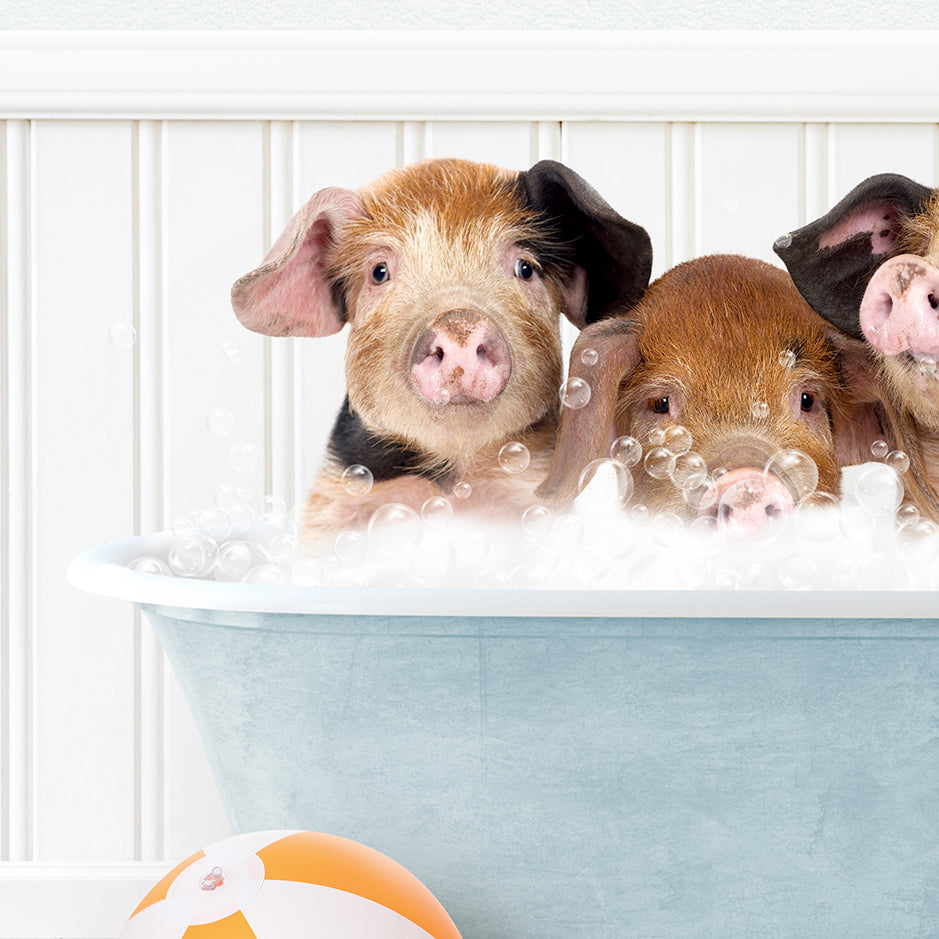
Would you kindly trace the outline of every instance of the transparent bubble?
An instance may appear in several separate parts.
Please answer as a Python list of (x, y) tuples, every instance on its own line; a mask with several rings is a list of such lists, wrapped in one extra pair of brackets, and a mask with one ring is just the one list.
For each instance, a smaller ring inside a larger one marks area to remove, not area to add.
[(420, 515), (424, 522), (431, 526), (440, 526), (445, 525), (452, 519), (454, 512), (452, 503), (446, 498), (442, 496), (434, 496), (427, 499), (422, 505)]
[(807, 590), (815, 585), (818, 577), (818, 570), (816, 561), (808, 554), (793, 554), (782, 561), (779, 566), (778, 573), (781, 585), (787, 590)]
[(457, 554), (461, 561), (469, 565), (480, 564), (491, 552), (491, 541), (489, 535), (481, 529), (469, 529), (462, 533), (455, 543)]
[(243, 355), (236, 343), (228, 341), (221, 344), (221, 352), (225, 359), (231, 364), (240, 364), (243, 360)]
[(283, 531), (272, 537), (268, 543), (267, 548), (271, 560), (278, 565), (289, 566), (297, 553), (298, 543), (294, 533), (287, 531)]
[(303, 556), (296, 559), (290, 569), (290, 580), (292, 584), (300, 586), (319, 586), (322, 582), (322, 572), (319, 560), (311, 556)]
[(797, 360), (797, 357), (795, 352), (789, 349), (784, 349), (779, 353), (778, 358), (779, 364), (786, 368), (793, 368)]
[(634, 504), (630, 509), (630, 516), (634, 521), (641, 522), (645, 522), (648, 518), (650, 513), (648, 507), (643, 504)]
[(800, 502), (815, 492), (818, 484), (818, 469), (813, 459), (803, 452), (796, 449), (784, 449), (773, 454), (767, 462), (764, 468), (764, 473), (775, 476), (780, 480), (794, 493), (796, 502)]
[(230, 483), (224, 483), (217, 486), (213, 496), (213, 501), (216, 506), (227, 511), (234, 506), (242, 503), (242, 501), (239, 487)]
[(445, 388), (439, 388), (434, 394), (432, 399), (433, 403), (440, 405), (448, 405), (451, 399), (451, 394), (449, 390)]
[(910, 466), (910, 461), (909, 457), (905, 452), (898, 450), (893, 450), (884, 459), (885, 464), (893, 469), (897, 474), (901, 475), (907, 472)]
[(536, 504), (528, 507), (523, 513), (521, 519), (522, 529), (528, 534), (539, 538), (544, 536), (550, 531), (553, 521), (554, 513), (546, 505)]
[(717, 521), (714, 516), (706, 515), (701, 515), (693, 520), (687, 527), (688, 532), (694, 537), (708, 541), (713, 538), (717, 530)]
[(130, 569), (138, 573), (151, 574), (165, 576), (172, 576), (172, 571), (168, 565), (160, 559), (153, 557), (145, 556), (134, 559), (127, 565)]
[(929, 559), (935, 558), (939, 551), (939, 527), (928, 519), (918, 518), (914, 521), (909, 521), (901, 527), (897, 535), (897, 543), (900, 548), (905, 551), (915, 550), (926, 554)]
[(622, 463), (628, 467), (632, 467), (636, 465), (642, 457), (642, 444), (634, 437), (628, 435), (617, 438), (611, 446), (610, 451), (610, 457)]
[(908, 503), (903, 503), (897, 510), (896, 515), (898, 527), (902, 528), (906, 525), (919, 521), (921, 515), (915, 505)]
[(890, 451), (889, 445), (883, 440), (875, 440), (871, 446), (871, 454), (877, 459), (883, 459)]
[(855, 484), (854, 495), (859, 507), (874, 516), (895, 514), (903, 499), (904, 489), (902, 482), (893, 468), (884, 464), (868, 464), (857, 477)]
[(470, 483), (464, 481), (459, 483), (454, 488), (453, 495), (462, 500), (466, 500), (469, 499), (472, 493), (472, 487)]
[(674, 424), (667, 427), (664, 432), (664, 436), (661, 445), (677, 456), (686, 453), (690, 450), (693, 443), (693, 439), (690, 431), (684, 426), (678, 424)]
[(261, 520), (267, 524), (277, 525), (282, 526), (286, 523), (287, 511), (286, 501), (282, 498), (272, 494), (268, 494), (261, 498), (259, 505), (259, 513)]
[(389, 503), (382, 506), (373, 513), (369, 520), (367, 528), (370, 543), (382, 553), (390, 556), (394, 556), (413, 549), (419, 543), (422, 532), (422, 523), (419, 515), (407, 505), (400, 503)]
[(254, 550), (248, 542), (242, 541), (233, 541), (220, 548), (216, 562), (216, 571), (226, 578), (240, 581), (245, 575), (255, 562)]
[(766, 418), (769, 416), (770, 410), (769, 406), (765, 401), (760, 400), (752, 402), (751, 406), (751, 415), (756, 419), (761, 420)]
[(234, 425), (234, 418), (231, 412), (223, 408), (214, 408), (208, 412), (206, 419), (206, 426), (213, 435), (220, 436), (225, 436), (232, 432)]
[(778, 498), (775, 487), (766, 488), (766, 476), (752, 475), (741, 479), (726, 488), (719, 499), (717, 510), (718, 530), (730, 541), (744, 541), (754, 544), (765, 544), (777, 538), (787, 526), (788, 514)]
[(681, 490), (684, 501), (698, 512), (704, 512), (716, 505), (718, 498), (718, 488), (716, 480), (710, 475), (706, 475), (698, 486)]
[(346, 467), (340, 478), (340, 482), (344, 490), (351, 496), (360, 497), (370, 492), (373, 486), (373, 474), (369, 468), (360, 464), (353, 464)]
[(431, 535), (423, 540), (417, 548), (409, 554), (405, 561), (405, 571), (416, 580), (430, 585), (439, 584), (451, 576), (457, 565), (457, 557), (454, 545), (447, 539), (438, 535)]
[(334, 547), (337, 556), (344, 561), (350, 562), (359, 560), (365, 556), (368, 546), (368, 540), (362, 532), (354, 529), (350, 529), (340, 533), (336, 538)]
[(583, 519), (573, 514), (556, 515), (552, 523), (550, 536), (553, 541), (569, 549), (577, 545), (583, 540), (585, 533), (585, 525)]
[(589, 348), (582, 351), (580, 358), (582, 363), (586, 366), (591, 367), (597, 364), (599, 357), (598, 352), (594, 349)]
[(835, 497), (827, 493), (815, 493), (812, 501), (806, 501), (797, 506), (795, 518), (796, 529), (799, 535), (808, 540), (816, 542), (831, 541), (838, 536), (840, 529), (840, 523), (838, 511), (839, 503)]
[(193, 535), (177, 540), (170, 548), (168, 555), (168, 562), (172, 571), (178, 575), (186, 577), (197, 577), (207, 572), (209, 567), (209, 555), (201, 537)]
[(519, 589), (544, 589), (550, 586), (549, 572), (536, 563), (518, 565), (509, 572), (511, 586)]
[(258, 449), (255, 444), (247, 441), (242, 441), (231, 448), (230, 455), (231, 467), (240, 473), (249, 474), (255, 470), (258, 460)]
[(648, 442), (650, 446), (656, 447), (664, 445), (666, 430), (664, 427), (655, 427), (648, 433)]
[(673, 452), (662, 446), (655, 446), (647, 452), (644, 461), (645, 471), (652, 477), (658, 479), (665, 479), (670, 477), (675, 465), (676, 458)]
[(917, 359), (917, 365), (921, 374), (925, 376), (935, 376), (939, 370), (936, 359), (929, 357), (925, 357), (923, 358)]
[(184, 517), (175, 518), (171, 525), (171, 532), (177, 540), (182, 540), (196, 535), (199, 530), (197, 523), (190, 517)]
[(629, 572), (629, 584), (640, 589), (649, 589), (670, 590), (683, 586), (683, 581), (679, 569), (679, 562), (672, 551), (657, 553), (651, 553), (637, 560)]
[(628, 468), (619, 461), (612, 459), (598, 459), (587, 464), (581, 472), (578, 482), (578, 490), (581, 494), (580, 505), (603, 503), (617, 503), (623, 506), (629, 499), (633, 490), (633, 478)]
[(245, 534), (251, 527), (255, 519), (255, 512), (251, 506), (243, 502), (237, 502), (228, 509), (228, 513), (232, 523), (232, 533)]
[(478, 589), (507, 589), (513, 586), (509, 572), (497, 567), (489, 567), (480, 571), (476, 576), (474, 580), (474, 587)]
[(249, 584), (267, 586), (275, 586), (285, 584), (287, 579), (285, 572), (275, 564), (265, 563), (251, 568), (246, 572), (242, 578), (242, 583)]
[(519, 442), (513, 441), (505, 444), (500, 450), (498, 456), (498, 463), (504, 471), (511, 474), (523, 472), (530, 465), (531, 455), (527, 447)]
[[(369, 579), (365, 572), (357, 568), (340, 568), (329, 573), (325, 578), (325, 584), (330, 587), (347, 588), (364, 588), (369, 586)], [(414, 586), (410, 583), (394, 582), (390, 580), (383, 584), (376, 584), (376, 586)]]
[(129, 349), (135, 344), (137, 337), (136, 329), (130, 322), (115, 322), (110, 327), (108, 335), (110, 343), (117, 348), (122, 349)]
[(561, 387), (561, 402), (562, 406), (572, 409), (581, 409), (589, 403), (591, 396), (591, 386), (584, 380), (577, 377), (572, 377)]
[(200, 531), (212, 538), (223, 541), (231, 535), (233, 528), (231, 516), (226, 510), (218, 507), (210, 507), (200, 512), (196, 518)]
[(775, 240), (774, 247), (781, 250), (784, 250), (791, 246), (792, 242), (792, 234), (786, 233), (778, 236)]
[(708, 470), (706, 462), (700, 454), (689, 451), (676, 456), (670, 476), (672, 480), (679, 489), (686, 490), (695, 490), (705, 485), (708, 475)]
[(908, 589), (913, 583), (912, 571), (906, 561), (898, 555), (885, 552), (879, 552), (858, 559), (858, 583), (866, 589), (879, 590), (901, 590)]
[(686, 533), (684, 524), (674, 513), (665, 513), (654, 516), (650, 522), (650, 531), (655, 542), (664, 547), (674, 548), (685, 541)]

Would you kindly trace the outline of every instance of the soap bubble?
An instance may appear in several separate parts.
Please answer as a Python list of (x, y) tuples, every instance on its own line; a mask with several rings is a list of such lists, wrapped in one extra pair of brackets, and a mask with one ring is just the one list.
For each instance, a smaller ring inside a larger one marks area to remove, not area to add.
[(897, 525), (901, 528), (908, 524), (917, 522), (920, 518), (920, 514), (916, 506), (910, 503), (904, 503), (898, 508), (896, 513)]
[(584, 520), (573, 514), (556, 515), (552, 523), (550, 536), (553, 541), (569, 549), (574, 547), (583, 540), (585, 532)]
[(598, 352), (594, 349), (589, 348), (582, 351), (580, 358), (582, 363), (586, 366), (591, 367), (597, 364), (599, 357)]
[(692, 508), (699, 512), (707, 511), (717, 503), (718, 497), (718, 484), (712, 475), (706, 475), (697, 486), (683, 489), (682, 494), (685, 502)]
[(939, 370), (936, 359), (931, 357), (925, 357), (917, 359), (917, 365), (922, 375), (927, 376), (935, 376)]
[(183, 577), (197, 577), (208, 572), (210, 566), (209, 559), (209, 552), (203, 538), (193, 535), (177, 541), (170, 547), (168, 558), (169, 565), (173, 572)]
[(302, 586), (319, 586), (322, 582), (322, 575), (321, 564), (317, 558), (310, 556), (303, 556), (296, 559), (291, 567), (290, 574), (290, 582), (295, 585)]
[(897, 543), (900, 548), (906, 551), (915, 550), (920, 553), (924, 549), (927, 557), (931, 560), (939, 553), (939, 538), (936, 537), (939, 532), (939, 526), (927, 519), (919, 518), (914, 521), (909, 521), (901, 527), (897, 535)]
[(673, 424), (665, 429), (661, 445), (677, 456), (686, 453), (690, 450), (693, 443), (693, 439), (689, 430), (683, 426), (678, 424)]
[(797, 506), (795, 516), (796, 530), (801, 537), (814, 542), (821, 542), (830, 541), (837, 537), (839, 530), (838, 500), (832, 494), (817, 492), (811, 501), (805, 501)]
[(286, 502), (283, 498), (269, 493), (260, 499), (259, 512), (262, 522), (271, 525), (283, 526), (286, 521), (287, 509)]
[(633, 478), (628, 468), (615, 459), (598, 459), (587, 464), (581, 472), (578, 481), (578, 490), (582, 495), (579, 503), (596, 506), (600, 503), (606, 504), (612, 502), (622, 505), (628, 501), (633, 491)]
[(572, 377), (561, 387), (561, 402), (562, 406), (572, 409), (580, 409), (587, 405), (591, 397), (591, 387), (586, 381), (577, 377)]
[(489, 535), (483, 530), (478, 528), (465, 530), (455, 543), (455, 548), (460, 559), (465, 563), (471, 565), (480, 564), (491, 552), (491, 541)]
[[(725, 537), (732, 541), (746, 541), (752, 544), (765, 544), (775, 539), (786, 528), (788, 517), (771, 493), (766, 490), (766, 476), (751, 475), (743, 478), (726, 488), (719, 499), (717, 511), (718, 528)], [(761, 511), (754, 511), (754, 506), (761, 507)]]
[(538, 537), (542, 537), (548, 533), (553, 522), (554, 513), (546, 505), (534, 504), (525, 509), (521, 518), (521, 526), (526, 533)]
[(440, 388), (435, 391), (432, 399), (433, 403), (440, 405), (448, 405), (451, 399), (451, 392), (446, 388)]
[(652, 477), (658, 479), (665, 479), (669, 477), (674, 469), (676, 458), (673, 452), (662, 446), (655, 446), (647, 452), (644, 461), (645, 471)]
[(645, 522), (648, 518), (650, 513), (648, 507), (643, 504), (633, 504), (630, 509), (630, 516), (634, 521), (641, 522)]
[(234, 506), (242, 503), (242, 495), (239, 487), (230, 483), (223, 483), (216, 487), (213, 497), (213, 501), (216, 507), (229, 511)]
[(172, 571), (168, 565), (160, 559), (148, 556), (144, 556), (135, 559), (127, 565), (130, 569), (138, 573), (151, 574), (165, 576), (172, 576)]
[(430, 585), (439, 584), (451, 575), (457, 566), (457, 558), (455, 548), (449, 540), (435, 533), (423, 539), (417, 547), (409, 553), (405, 561), (405, 571), (417, 581)]
[(466, 500), (469, 499), (472, 493), (472, 487), (470, 483), (464, 481), (459, 483), (453, 488), (453, 495), (462, 500)]
[(479, 571), (474, 580), (474, 587), (478, 589), (508, 589), (513, 585), (508, 571), (495, 567), (489, 567)]
[(784, 449), (773, 454), (767, 462), (764, 468), (764, 473), (775, 476), (785, 484), (794, 494), (797, 503), (815, 492), (818, 484), (818, 469), (814, 461), (805, 453), (796, 449)]
[(231, 535), (233, 527), (230, 514), (222, 508), (216, 507), (210, 507), (201, 511), (196, 518), (200, 531), (218, 541), (224, 540)]
[(806, 554), (794, 554), (782, 560), (778, 571), (780, 582), (785, 589), (794, 590), (807, 590), (815, 585), (818, 575), (818, 568), (814, 558)]
[(892, 467), (882, 464), (869, 464), (858, 476), (855, 483), (854, 495), (859, 506), (872, 515), (893, 515), (901, 504), (904, 493), (903, 484)]
[(648, 435), (648, 442), (651, 447), (659, 447), (663, 445), (665, 440), (666, 432), (665, 428), (661, 427), (656, 427), (651, 429)]
[(510, 585), (519, 589), (544, 589), (549, 586), (549, 572), (536, 563), (518, 565), (509, 572)]
[(791, 246), (793, 240), (792, 235), (788, 233), (784, 233), (777, 237), (774, 242), (774, 247), (781, 250), (784, 250)]
[(866, 589), (879, 590), (899, 590), (908, 589), (912, 583), (912, 573), (909, 566), (904, 559), (899, 556), (885, 552), (880, 552), (858, 559), (858, 583)]
[(234, 418), (230, 411), (224, 408), (213, 408), (209, 412), (206, 418), (206, 426), (213, 435), (220, 436), (226, 436), (231, 432), (234, 426)]
[(251, 544), (245, 541), (232, 541), (220, 548), (216, 562), (216, 571), (228, 579), (240, 581), (251, 567), (255, 560), (254, 552)]
[(431, 496), (422, 505), (420, 515), (424, 522), (430, 526), (441, 526), (446, 524), (453, 518), (453, 505), (448, 499), (442, 496)]
[(283, 585), (286, 581), (286, 575), (276, 564), (266, 563), (255, 566), (248, 570), (242, 578), (242, 582), (246, 584), (269, 586)]
[(368, 541), (363, 533), (355, 529), (349, 529), (342, 532), (336, 537), (334, 547), (337, 556), (344, 561), (349, 562), (359, 560), (365, 556), (368, 546)]
[(531, 455), (527, 447), (519, 442), (512, 441), (503, 445), (498, 454), (498, 461), (502, 469), (507, 473), (514, 474), (522, 472), (530, 465)]
[(227, 510), (232, 523), (232, 529), (233, 533), (244, 534), (249, 531), (255, 519), (255, 512), (251, 506), (243, 502), (239, 502), (234, 504)]
[(249, 474), (254, 471), (257, 465), (258, 455), (258, 449), (255, 444), (247, 441), (242, 441), (231, 448), (230, 455), (231, 467), (240, 473)]
[(642, 457), (642, 444), (634, 437), (628, 435), (617, 438), (611, 446), (610, 451), (610, 457), (622, 463), (628, 467), (632, 467), (636, 465)]
[(671, 472), (670, 477), (677, 487), (682, 490), (695, 490), (704, 485), (708, 475), (708, 470), (706, 462), (700, 454), (689, 451), (676, 456)]
[(360, 464), (352, 464), (345, 468), (340, 478), (340, 482), (344, 490), (351, 496), (360, 497), (370, 492), (373, 486), (373, 474), (369, 468)]
[(871, 452), (874, 457), (881, 460), (891, 451), (886, 441), (882, 440), (875, 440), (871, 446)]
[(129, 349), (135, 344), (137, 337), (136, 329), (130, 322), (115, 322), (110, 327), (108, 335), (110, 343), (117, 348), (122, 349)]
[(885, 464), (893, 469), (897, 474), (901, 475), (907, 472), (910, 466), (910, 461), (909, 457), (905, 452), (898, 450), (893, 450), (884, 459)]
[(236, 343), (228, 341), (221, 344), (221, 352), (225, 359), (231, 364), (240, 364), (243, 360), (243, 355)]
[(778, 358), (779, 364), (786, 368), (792, 368), (796, 364), (797, 358), (796, 353), (789, 349), (784, 349), (779, 353)]
[(402, 503), (387, 503), (375, 511), (370, 517), (367, 528), (370, 542), (377, 547), (380, 552), (387, 555), (399, 555), (414, 548), (420, 540), (422, 532), (422, 523), (419, 515), (410, 507)]
[(178, 540), (182, 540), (195, 535), (199, 532), (199, 528), (196, 522), (190, 517), (185, 516), (175, 518), (171, 525), (171, 531), (174, 537)]
[(761, 420), (766, 418), (769, 416), (770, 410), (769, 406), (765, 401), (760, 400), (752, 402), (751, 406), (751, 415), (756, 419)]
[(267, 553), (270, 560), (279, 565), (286, 566), (290, 564), (296, 555), (298, 543), (294, 534), (289, 531), (281, 531), (274, 535), (266, 544)]

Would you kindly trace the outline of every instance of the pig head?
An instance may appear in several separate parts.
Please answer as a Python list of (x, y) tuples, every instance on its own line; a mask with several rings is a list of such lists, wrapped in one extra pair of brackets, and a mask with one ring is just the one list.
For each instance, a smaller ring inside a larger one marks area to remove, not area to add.
[(939, 520), (936, 490), (939, 479), (939, 198), (936, 191), (898, 174), (881, 174), (864, 180), (825, 215), (802, 228), (780, 237), (774, 246), (804, 297), (820, 314), (845, 334), (868, 343), (878, 363), (881, 391), (897, 408), (895, 436), (912, 461), (905, 482), (909, 496), (923, 514)]
[(548, 478), (539, 490), (540, 496), (562, 503), (576, 497), (585, 465), (610, 455), (611, 443), (625, 435), (636, 439), (644, 447), (644, 461), (634, 466), (635, 500), (656, 513), (672, 513), (687, 521), (710, 515), (730, 534), (744, 536), (780, 519), (799, 504), (817, 499), (817, 493), (840, 494), (840, 464), (853, 458), (880, 430), (872, 413), (860, 413), (845, 382), (848, 370), (863, 370), (867, 352), (859, 342), (834, 343), (834, 332), (804, 301), (785, 272), (759, 261), (735, 256), (709, 256), (677, 266), (654, 283), (635, 307), (619, 316), (588, 326), (580, 335), (571, 354), (571, 373), (593, 387), (587, 406), (562, 412), (555, 457)]
[[(271, 336), (326, 336), (349, 326), (345, 365), (347, 397), (334, 425), (324, 468), (314, 483), (306, 514), (307, 537), (364, 522), (379, 505), (400, 501), (416, 509), (430, 496), (450, 493), (460, 483), (464, 508), (497, 513), (531, 502), (533, 489), (546, 470), (554, 438), (562, 370), (559, 322), (561, 313), (579, 327), (635, 300), (649, 283), (652, 248), (645, 230), (621, 217), (578, 175), (558, 162), (542, 161), (523, 173), (461, 160), (437, 159), (394, 170), (356, 191), (329, 187), (314, 194), (279, 237), (262, 265), (236, 282), (232, 291), (233, 310), (246, 327)], [(369, 493), (350, 495), (340, 482), (349, 465), (367, 466), (374, 483)], [(499, 466), (499, 449), (508, 442), (523, 444), (531, 458), (527, 468), (515, 461), (510, 474)]]

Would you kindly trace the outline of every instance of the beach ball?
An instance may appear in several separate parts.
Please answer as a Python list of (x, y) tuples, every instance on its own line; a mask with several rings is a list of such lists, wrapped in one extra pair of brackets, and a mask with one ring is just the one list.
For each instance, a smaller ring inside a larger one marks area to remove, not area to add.
[(457, 929), (443, 907), (426, 886), (397, 862), (369, 847), (341, 837), (306, 831), (270, 831), (237, 835), (205, 848), (170, 871), (147, 895), (125, 925), (119, 939), (307, 939), (314, 936), (331, 939), (461, 939)]

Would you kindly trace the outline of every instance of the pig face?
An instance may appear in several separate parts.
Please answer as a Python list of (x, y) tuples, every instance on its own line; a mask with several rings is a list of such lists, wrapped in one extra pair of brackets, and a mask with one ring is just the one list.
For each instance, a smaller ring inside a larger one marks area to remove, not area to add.
[[(326, 470), (315, 488), (330, 501), (348, 501), (334, 483), (340, 471), (354, 462), (368, 466), (379, 486), (372, 500), (357, 504), (360, 516), (385, 501), (421, 502), (437, 485), (444, 491), (494, 457), (503, 442), (523, 438), (532, 448), (548, 450), (553, 433), (562, 368), (558, 320), (561, 313), (579, 326), (642, 294), (651, 270), (651, 246), (644, 230), (622, 218), (573, 171), (547, 160), (522, 173), (459, 160), (433, 160), (392, 171), (361, 190), (327, 189), (315, 194), (282, 234), (262, 266), (234, 284), (234, 310), (245, 326), (272, 336), (323, 336), (349, 326), (346, 360), (347, 398), (332, 435)], [(499, 486), (476, 487), (499, 503)], [(522, 476), (511, 485), (525, 487)]]
[[(581, 472), (590, 461), (608, 456), (614, 439), (628, 434), (641, 442), (653, 476), (640, 464), (634, 469), (635, 499), (657, 513), (670, 512), (689, 521), (699, 515), (717, 516), (731, 531), (742, 534), (767, 524), (821, 493), (840, 493), (839, 443), (848, 446), (857, 431), (843, 378), (843, 355), (827, 334), (833, 331), (805, 303), (785, 273), (762, 262), (731, 256), (713, 256), (679, 265), (652, 285), (640, 303), (626, 315), (589, 326), (580, 335), (571, 356), (571, 374), (588, 382), (593, 390), (589, 403), (579, 410), (563, 410), (553, 468), (538, 494), (563, 502), (576, 496)], [(697, 486), (687, 470), (698, 470)]]
[(823, 316), (848, 335), (868, 342), (877, 355), (886, 381), (893, 394), (927, 428), (939, 432), (939, 226), (939, 201), (934, 191), (903, 176), (886, 174), (866, 179), (822, 218), (777, 240), (775, 247), (805, 298)]

